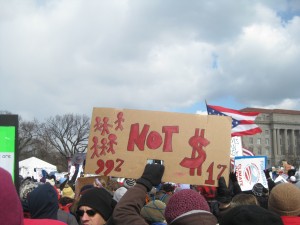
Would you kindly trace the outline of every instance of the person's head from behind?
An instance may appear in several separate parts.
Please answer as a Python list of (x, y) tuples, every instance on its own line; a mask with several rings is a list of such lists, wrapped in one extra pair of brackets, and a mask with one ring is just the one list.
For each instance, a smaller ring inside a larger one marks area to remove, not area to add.
[(0, 207), (0, 212), (1, 210), (0, 218), (1, 224), (23, 224), (23, 212), (22, 208), (21, 203), (14, 185), (10, 173), (8, 172), (4, 169), (0, 167), (0, 202), (1, 200)]
[(179, 191), (172, 195), (169, 201), (166, 206), (165, 213), (165, 218), (168, 224), (172, 224), (176, 223), (177, 225), (186, 224), (190, 223), (186, 219), (193, 217), (193, 220), (197, 220), (202, 222), (202, 224), (211, 225), (216, 224), (217, 220), (215, 216), (210, 213), (210, 208), (205, 198), (199, 193), (194, 190), (190, 189), (185, 189)]
[(228, 210), (220, 219), (219, 224), (222, 225), (276, 225), (283, 225), (283, 223), (280, 216), (257, 205), (240, 205)]
[(159, 200), (153, 200), (146, 204), (141, 210), (141, 216), (150, 224), (157, 222), (164, 222), (165, 220), (165, 216), (164, 216), (166, 205), (165, 203)]
[(294, 184), (288, 183), (280, 183), (275, 186), (272, 190), (269, 197), (268, 205), (268, 209), (282, 216), (300, 216), (300, 189), (296, 186)]
[(77, 214), (80, 218), (81, 224), (98, 225), (104, 225), (110, 218), (113, 212), (113, 210), (116, 204), (116, 200), (113, 200), (112, 196), (106, 189), (102, 188), (92, 188), (87, 190), (86, 190), (81, 197), (78, 203), (77, 210)]
[(231, 208), (241, 205), (259, 205), (259, 204), (255, 196), (251, 194), (250, 194), (240, 193), (242, 194), (235, 195), (232, 199), (230, 206), (230, 208)]
[(28, 205), (31, 217), (31, 218), (36, 219), (57, 219), (57, 214), (59, 207), (58, 196), (56, 191), (52, 185), (48, 183), (46, 183), (39, 186), (32, 191), (28, 194)]
[(164, 183), (161, 188), (161, 190), (165, 191), (166, 193), (171, 194), (174, 192), (175, 186), (170, 183)]

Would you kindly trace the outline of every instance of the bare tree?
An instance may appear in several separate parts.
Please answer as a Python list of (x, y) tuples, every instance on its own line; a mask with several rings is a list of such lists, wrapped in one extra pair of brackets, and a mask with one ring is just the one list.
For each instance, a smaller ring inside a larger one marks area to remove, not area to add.
[(21, 155), (24, 151), (25, 152), (29, 153), (34, 151), (34, 147), (36, 140), (37, 142), (38, 134), (39, 124), (37, 120), (31, 121), (23, 121), (20, 117), (19, 122), (19, 130), (18, 144), (19, 152)]
[(67, 159), (71, 157), (76, 153), (81, 153), (85, 152), (87, 148), (89, 132), (90, 124), (90, 119), (84, 115), (82, 116), (70, 114), (65, 115), (61, 116), (58, 115), (54, 117), (50, 117), (41, 127), (40, 134), (40, 138), (44, 140), (46, 143), (50, 143), (51, 146), (58, 151), (61, 155)]

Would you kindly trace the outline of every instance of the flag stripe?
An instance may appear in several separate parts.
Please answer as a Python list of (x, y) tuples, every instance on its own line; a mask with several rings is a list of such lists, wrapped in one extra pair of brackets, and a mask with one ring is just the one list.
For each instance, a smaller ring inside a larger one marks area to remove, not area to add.
[(220, 106), (206, 105), (209, 106), (211, 108), (221, 112), (225, 112), (227, 114), (232, 113), (236, 115), (247, 116), (251, 117), (255, 117), (261, 113), (257, 112), (241, 112), (237, 110), (226, 108)]
[(247, 149), (243, 148), (242, 147), (243, 155), (244, 156), (254, 156), (254, 153), (251, 151)]
[[(255, 156), (255, 154), (251, 151), (247, 149), (243, 148), (242, 147), (242, 152), (243, 156)], [(231, 157), (230, 162), (231, 166), (234, 166), (234, 159), (232, 158)]]
[(207, 110), (209, 115), (228, 116), (232, 117), (232, 125), (231, 136), (236, 136), (251, 135), (262, 132), (261, 130), (254, 122), (255, 119), (259, 113), (260, 112), (243, 112), (218, 106), (206, 105), (207, 106)]
[(256, 129), (257, 127), (257, 125), (255, 124), (251, 124), (249, 125), (240, 125), (236, 127), (232, 128), (232, 133), (233, 133), (246, 130), (246, 129), (249, 130)]
[[(248, 120), (250, 121), (253, 120), (251, 121), (255, 120), (256, 116), (252, 116), (246, 115), (244, 113), (244, 115), (232, 113), (227, 113), (226, 111), (226, 115), (230, 116), (235, 119), (238, 120)], [(224, 111), (223, 113), (225, 113)]]
[(249, 131), (245, 131), (237, 132), (239, 131), (231, 133), (232, 138), (234, 136), (252, 135), (257, 133), (261, 133), (263, 131), (258, 127), (256, 127), (256, 128), (248, 130)]

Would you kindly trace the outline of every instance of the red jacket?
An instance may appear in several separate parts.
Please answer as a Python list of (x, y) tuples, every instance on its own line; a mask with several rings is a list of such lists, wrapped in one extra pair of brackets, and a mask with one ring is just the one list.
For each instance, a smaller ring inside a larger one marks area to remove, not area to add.
[(299, 225), (300, 223), (300, 217), (292, 216), (281, 216), (282, 220), (284, 224), (285, 225)]

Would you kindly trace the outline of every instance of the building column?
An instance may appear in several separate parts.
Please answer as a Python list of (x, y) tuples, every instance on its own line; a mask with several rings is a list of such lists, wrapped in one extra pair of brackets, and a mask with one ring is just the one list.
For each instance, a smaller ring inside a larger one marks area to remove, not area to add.
[(296, 154), (295, 139), (295, 132), (292, 128), (291, 133), (291, 146), (292, 152), (291, 153), (295, 159)]
[(288, 129), (284, 129), (284, 143), (283, 141), (284, 147), (284, 151), (286, 151), (282, 154), (287, 155), (288, 155), (289, 158), (288, 145), (287, 130)]
[(272, 143), (273, 149), (271, 154), (273, 159), (272, 165), (275, 165), (277, 161), (278, 150), (277, 147), (277, 140), (276, 135), (277, 129), (273, 128), (272, 133), (272, 139), (273, 137)]
[(276, 133), (277, 145), (277, 155), (281, 155), (281, 151), (280, 140), (280, 129), (276, 129)]

